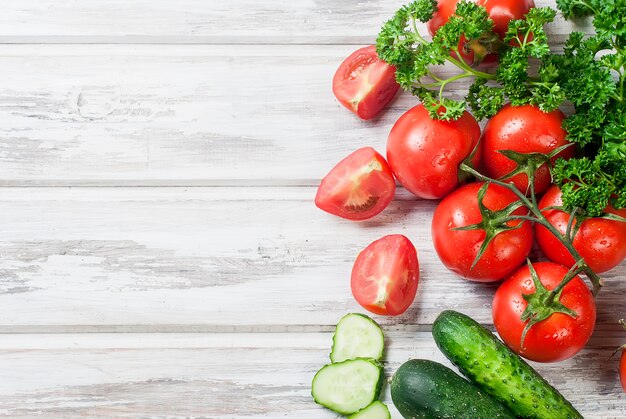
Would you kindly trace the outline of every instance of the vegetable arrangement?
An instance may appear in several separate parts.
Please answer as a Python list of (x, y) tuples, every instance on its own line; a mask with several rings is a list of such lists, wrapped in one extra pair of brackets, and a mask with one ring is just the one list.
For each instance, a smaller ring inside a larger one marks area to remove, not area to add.
[[(339, 101), (361, 118), (371, 119), (391, 101), (400, 86), (422, 102), (402, 115), (390, 130), (385, 158), (371, 148), (361, 148), (336, 165), (322, 181), (315, 202), (320, 209), (350, 220), (365, 220), (381, 213), (394, 197), (395, 179), (418, 198), (441, 199), (432, 217), (432, 240), (443, 265), (465, 279), (478, 282), (504, 281), (495, 294), (492, 309), (494, 325), (504, 344), (474, 321), (456, 312), (443, 312), (433, 326), (433, 335), (440, 349), (476, 387), (437, 363), (416, 359), (400, 367), (390, 384), (394, 403), (404, 417), (581, 417), (579, 413), (517, 355), (539, 362), (556, 362), (572, 357), (584, 347), (594, 331), (596, 316), (595, 296), (604, 283), (599, 275), (626, 260), (626, 76), (626, 0), (557, 0), (558, 8), (565, 18), (592, 16), (596, 33), (588, 38), (578, 32), (571, 33), (562, 51), (551, 50), (544, 26), (555, 18), (557, 10), (535, 7), (533, 0), (416, 0), (398, 10), (381, 28), (376, 45), (360, 49), (342, 63), (333, 80), (333, 90)], [(317, 402), (342, 414), (351, 414), (365, 408), (377, 398), (381, 379), (374, 371), (382, 357), (382, 337), (360, 319), (344, 320), (337, 327), (334, 342), (342, 348), (352, 348), (315, 375), (313, 396)], [(420, 277), (416, 248), (406, 237), (392, 234), (374, 242), (358, 255), (352, 272), (351, 289), (356, 300), (367, 310), (378, 315), (401, 315), (414, 301)], [(450, 96), (450, 87), (461, 79), (472, 82), (464, 98)], [(531, 262), (528, 257), (534, 241), (549, 262)], [(355, 371), (360, 391), (345, 388), (346, 371)], [(620, 360), (621, 379), (626, 392), (626, 349)], [(565, 104), (573, 105), (574, 113), (567, 117), (559, 108)], [(426, 24), (431, 38), (418, 32), (419, 22)], [(482, 133), (477, 120), (489, 118)], [(371, 412), (378, 412), (381, 407), (372, 405)]]

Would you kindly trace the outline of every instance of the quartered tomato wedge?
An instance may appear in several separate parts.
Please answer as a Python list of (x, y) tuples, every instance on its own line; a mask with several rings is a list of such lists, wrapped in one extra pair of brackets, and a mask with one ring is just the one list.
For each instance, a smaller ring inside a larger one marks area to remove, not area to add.
[(357, 50), (344, 60), (334, 75), (332, 88), (335, 96), (343, 105), (361, 118), (366, 120), (374, 117), (394, 98), (400, 86), (395, 80), (395, 68), (378, 58), (374, 45)]
[(354, 152), (337, 164), (324, 178), (319, 186), (315, 200), (316, 205), (322, 210), (340, 217), (352, 220), (363, 220), (368, 219), (376, 215), (386, 208), (393, 198), (395, 191), (395, 182), (390, 168), (384, 158), (371, 147), (365, 147)]
[(352, 271), (351, 282), (351, 287), (353, 295), (359, 304), (367, 310), (375, 314), (395, 316), (404, 313), (412, 303), (415, 297), (419, 280), (419, 266), (416, 249), (407, 237), (401, 235), (389, 235), (373, 242), (358, 255)]

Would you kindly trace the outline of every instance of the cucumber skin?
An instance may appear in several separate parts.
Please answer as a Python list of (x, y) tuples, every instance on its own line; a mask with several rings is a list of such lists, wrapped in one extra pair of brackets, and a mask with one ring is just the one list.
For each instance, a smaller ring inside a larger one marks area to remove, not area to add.
[(394, 404), (404, 418), (464, 418), (469, 419), (488, 418), (486, 419), (501, 418), (511, 419), (516, 418), (496, 401), (448, 368), (434, 361), (418, 359), (408, 361), (401, 366), (394, 375), (391, 382), (391, 396)]
[(584, 418), (555, 388), (546, 381), (529, 365), (500, 341), (488, 330), (466, 315), (450, 310), (446, 310), (440, 314), (433, 324), (432, 334), (440, 350), (467, 377), (479, 388), (492, 396), (518, 417), (529, 418)]

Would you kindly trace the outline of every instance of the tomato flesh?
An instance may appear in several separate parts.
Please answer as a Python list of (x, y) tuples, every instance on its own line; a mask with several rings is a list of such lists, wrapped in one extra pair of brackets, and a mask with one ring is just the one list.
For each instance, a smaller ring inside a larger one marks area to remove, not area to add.
[[(482, 218), (478, 205), (478, 193), (483, 183), (477, 182), (462, 186), (443, 199), (435, 210), (432, 223), (432, 238), (435, 249), (442, 263), (449, 269), (466, 279), (479, 282), (493, 282), (498, 281), (514, 272), (525, 260), (531, 249), (533, 241), (533, 232), (531, 224), (527, 221), (509, 221), (508, 226), (515, 226), (522, 223), (521, 227), (499, 233), (488, 246), (476, 265), (472, 268), (473, 263), (486, 236), (485, 230), (453, 230), (457, 228), (480, 223)], [(491, 184), (488, 189), (483, 201), (486, 207), (493, 211), (501, 210), (518, 199), (513, 192), (503, 187)], [(513, 213), (523, 215), (525, 211), (522, 207)]]
[[(603, 218), (587, 218), (579, 226), (573, 225), (577, 230), (573, 242), (574, 247), (593, 271), (597, 273), (603, 273), (617, 266), (626, 259), (626, 223), (614, 220), (610, 220)], [(565, 246), (546, 228), (539, 224), (535, 224), (535, 236), (542, 253), (551, 261), (570, 267), (576, 262)], [(544, 195), (539, 203), (539, 207), (546, 218), (561, 234), (565, 234), (571, 214), (555, 209), (543, 210), (544, 208), (563, 205), (561, 189), (553, 185)], [(626, 209), (617, 210), (610, 205), (604, 211), (626, 218)]]
[[(500, 337), (513, 351), (528, 359), (539, 362), (555, 362), (571, 358), (584, 347), (593, 333), (596, 319), (596, 309), (594, 299), (589, 289), (580, 277), (576, 276), (563, 289), (560, 300), (563, 305), (577, 313), (576, 319), (564, 313), (555, 313), (546, 319), (532, 326), (527, 333), (522, 348), (521, 339), (526, 324), (520, 317), (528, 305), (522, 294), (531, 294), (536, 290), (527, 265), (517, 271), (500, 286), (494, 297), (492, 311), (494, 324)], [(557, 286), (568, 272), (568, 268), (551, 262), (540, 262), (533, 265), (541, 282), (547, 290), (552, 290)]]
[[(500, 39), (504, 39), (510, 21), (515, 20), (522, 19), (535, 5), (533, 0), (470, 0), (473, 2), (485, 7), (489, 16), (494, 22), (494, 32), (498, 34)], [(432, 18), (427, 25), (430, 34), (434, 36), (440, 27), (447, 23), (449, 18), (455, 14), (457, 5), (460, 0), (437, 0), (437, 6), (438, 10), (434, 13)], [(468, 64), (472, 64), (474, 60), (474, 54), (470, 49), (469, 53), (465, 51), (465, 46), (467, 39), (463, 36), (460, 41), (458, 47), (459, 51), (463, 58)], [(486, 65), (493, 64), (497, 61), (497, 54), (488, 54), (482, 63)]]
[(351, 279), (351, 288), (353, 296), (362, 307), (374, 314), (396, 316), (405, 312), (414, 300), (419, 282), (419, 265), (416, 249), (407, 237), (400, 235), (389, 235), (373, 242), (359, 254), (353, 267)]
[[(459, 185), (459, 166), (473, 151), (480, 139), (480, 127), (472, 115), (466, 112), (456, 121), (432, 120), (423, 105), (418, 105), (401, 116), (392, 128), (387, 141), (387, 158), (394, 174), (403, 186), (418, 197), (426, 199), (442, 199)], [(476, 153), (471, 161), (476, 166), (480, 160), (480, 153)]]
[[(507, 175), (517, 168), (517, 163), (502, 154), (499, 150), (511, 150), (522, 154), (535, 153), (547, 154), (564, 145), (571, 144), (566, 139), (566, 132), (561, 126), (565, 116), (561, 111), (557, 110), (547, 113), (532, 105), (514, 106), (507, 104), (490, 120), (485, 127), (481, 141), (483, 165), (487, 175), (493, 178), (499, 178)], [(541, 193), (547, 190), (551, 183), (551, 176), (548, 166), (544, 164), (535, 170), (535, 193)], [(523, 193), (529, 193), (528, 177), (524, 174), (518, 174), (507, 181), (512, 183)], [(575, 148), (570, 146), (552, 158), (552, 162), (559, 158), (570, 158), (574, 156)]]
[(367, 120), (376, 116), (386, 105), (392, 101), (400, 87), (395, 78), (395, 68), (378, 58), (376, 51), (376, 47), (372, 45), (358, 50), (353, 53), (342, 62), (334, 75), (332, 88), (335, 96), (344, 106), (361, 118)]
[(395, 191), (395, 182), (390, 168), (384, 158), (371, 147), (365, 147), (354, 152), (337, 164), (323, 179), (318, 189), (315, 199), (315, 204), (321, 209), (333, 215), (352, 220), (363, 220), (368, 219), (376, 215), (386, 208), (393, 198)]

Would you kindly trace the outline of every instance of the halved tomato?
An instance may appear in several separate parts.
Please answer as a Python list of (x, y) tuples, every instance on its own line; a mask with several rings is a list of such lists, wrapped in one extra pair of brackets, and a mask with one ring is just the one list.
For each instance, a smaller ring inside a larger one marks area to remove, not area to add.
[(351, 282), (352, 293), (358, 303), (367, 310), (375, 314), (395, 316), (405, 312), (414, 300), (419, 282), (419, 265), (416, 249), (407, 237), (401, 235), (389, 235), (373, 242), (358, 255), (352, 271)]
[(354, 152), (337, 164), (323, 179), (318, 189), (315, 199), (315, 203), (320, 209), (337, 216), (352, 220), (363, 220), (368, 219), (376, 215), (386, 208), (393, 198), (396, 186), (390, 167), (384, 158), (371, 147), (364, 147)]
[(400, 86), (395, 79), (395, 68), (378, 58), (376, 47), (372, 45), (358, 50), (353, 53), (342, 62), (334, 75), (332, 89), (335, 96), (344, 106), (361, 118), (366, 120), (374, 117), (394, 98)]

